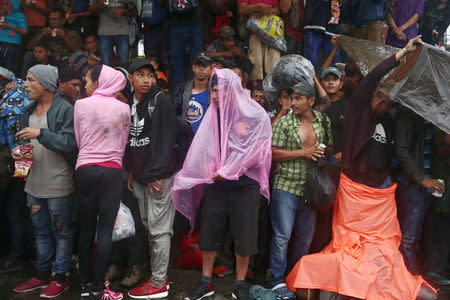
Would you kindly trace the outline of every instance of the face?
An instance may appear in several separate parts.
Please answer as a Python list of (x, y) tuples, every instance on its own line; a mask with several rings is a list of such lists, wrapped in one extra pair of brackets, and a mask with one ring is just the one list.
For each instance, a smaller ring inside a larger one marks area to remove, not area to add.
[(292, 101), (291, 97), (286, 90), (281, 90), (280, 95), (277, 100), (278, 100), (278, 103), (283, 107), (291, 107), (292, 103)]
[(144, 67), (135, 71), (129, 75), (129, 79), (131, 83), (132, 84), (136, 94), (145, 95), (156, 82), (154, 75), (154, 73), (148, 68)]
[(218, 84), (216, 84), (211, 86), (211, 100), (215, 103), (218, 108), (219, 106), (219, 93)]
[(212, 68), (220, 69), (224, 69), (222, 68), (224, 67), (222, 63), (217, 61), (214, 61), (212, 64)]
[(37, 46), (38, 47), (34, 47), (33, 51), (34, 57), (38, 63), (46, 63), (48, 58), (50, 54), (50, 51), (45, 49), (45, 48)]
[(31, 72), (28, 72), (26, 77), (26, 81), (24, 85), (25, 88), (27, 92), (29, 99), (32, 100), (38, 99), (42, 96), (43, 96), (45, 92), (45, 88), (44, 87), (36, 78)]
[(340, 79), (340, 78), (333, 74), (328, 74), (326, 77), (321, 80), (321, 84), (324, 89), (328, 95), (333, 95), (337, 94), (342, 87), (343, 83)]
[(62, 28), (65, 22), (65, 18), (58, 12), (53, 12), (49, 14), (48, 20), (50, 28)]
[(91, 75), (91, 71), (89, 71), (86, 76), (85, 79), (85, 90), (87, 97), (92, 96), (92, 95), (97, 88), (98, 86), (98, 81), (92, 81)]
[(211, 65), (206, 66), (202, 64), (193, 64), (192, 68), (194, 73), (194, 76), (197, 80), (202, 81), (208, 79), (211, 74), (212, 68), (211, 70)]
[(236, 43), (235, 37), (229, 37), (231, 38), (223, 39), (222, 40), (223, 44), (225, 49), (228, 50), (230, 50), (235, 47)]
[(60, 84), (62, 91), (69, 99), (70, 100), (74, 102), (75, 100), (79, 99), (80, 95), (81, 88), (82, 82), (78, 79), (74, 79), (67, 82), (61, 83)]
[(91, 35), (92, 36), (88, 36), (85, 40), (84, 46), (87, 51), (92, 52), (97, 52), (98, 48), (97, 43), (97, 38), (95, 36)]
[(242, 70), (239, 68), (232, 68), (232, 69), (239, 77), (241, 81), (241, 85), (243, 86), (243, 77)]
[(371, 110), (376, 114), (380, 116), (385, 114), (394, 108), (395, 107), (391, 105), (389, 100), (385, 95), (380, 92), (376, 91), (373, 96), (371, 102)]
[(291, 108), (293, 113), (298, 116), (304, 115), (306, 113), (311, 110), (315, 100), (315, 97), (309, 97), (292, 92), (291, 97), (292, 101)]
[(258, 90), (254, 90), (251, 95), (253, 100), (257, 102), (262, 106), (264, 107), (266, 103), (266, 96), (264, 91)]

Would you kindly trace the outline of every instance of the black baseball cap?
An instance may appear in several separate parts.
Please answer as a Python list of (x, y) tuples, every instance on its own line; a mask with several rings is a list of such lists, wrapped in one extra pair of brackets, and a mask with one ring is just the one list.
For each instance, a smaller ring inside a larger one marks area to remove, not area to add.
[(195, 57), (193, 63), (195, 65), (202, 65), (207, 66), (211, 65), (213, 61), (211, 57), (209, 56), (204, 52), (199, 52)]
[(144, 67), (150, 68), (149, 69), (153, 72), (155, 72), (155, 70), (152, 64), (151, 64), (145, 59), (136, 59), (130, 64), (129, 68), (129, 72), (132, 73)]

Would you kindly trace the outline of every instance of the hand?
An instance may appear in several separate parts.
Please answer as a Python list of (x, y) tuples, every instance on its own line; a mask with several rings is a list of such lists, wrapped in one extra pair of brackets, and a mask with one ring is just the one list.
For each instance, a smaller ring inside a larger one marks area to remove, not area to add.
[(440, 33), (434, 29), (432, 31), (432, 35), (437, 35)]
[(397, 29), (393, 29), (394, 34), (397, 38), (399, 40), (404, 41), (406, 40), (406, 36), (403, 31), (399, 28), (395, 28)]
[(56, 30), (55, 28), (55, 33), (57, 37), (65, 38), (67, 37), (64, 29), (58, 28)]
[(226, 13), (226, 17), (228, 18), (232, 18), (233, 17), (233, 13), (229, 10), (227, 10)]
[(213, 174), (212, 180), (214, 181), (218, 180), (216, 181), (224, 181), (228, 180), (224, 178), (217, 174), (215, 174), (214, 176)]
[(223, 56), (228, 57), (232, 57), (233, 55), (232, 50), (228, 50), (230, 51), (225, 51)]
[(440, 193), (442, 193), (445, 191), (445, 187), (443, 183), (435, 179), (433, 179), (425, 177), (422, 181), (421, 185), (427, 189), (433, 192), (436, 191)]
[(121, 16), (123, 13), (123, 9), (119, 9), (121, 8), (117, 9), (114, 11), (113, 18), (115, 21), (119, 21)]
[(16, 136), (19, 139), (24, 140), (35, 139), (40, 135), (41, 129), (39, 128), (35, 128), (27, 127), (16, 133), (15, 137)]
[(341, 36), (339, 35), (333, 35), (331, 38), (331, 42), (334, 48), (338, 48), (339, 47), (338, 38)]
[(231, 51), (232, 56), (241, 56), (241, 52), (239, 48), (238, 47), (234, 47)]
[(49, 27), (47, 27), (42, 30), (42, 34), (43, 36), (46, 35), (51, 35), (51, 28)]
[(155, 193), (161, 191), (162, 187), (163, 189), (163, 185), (160, 181), (157, 181), (153, 182), (149, 182), (147, 185), (150, 193), (153, 197), (155, 194)]
[(67, 20), (68, 24), (72, 24), (77, 18), (77, 15), (71, 14), (73, 13), (69, 13), (68, 16)]
[(133, 177), (131, 172), (128, 172), (127, 179), (127, 186), (128, 190), (132, 192), (134, 191), (133, 186)]
[(313, 160), (313, 161), (317, 161), (317, 158), (323, 158), (324, 156), (324, 151), (322, 148), (316, 147), (312, 147), (310, 148), (301, 150), (302, 152), (302, 157)]
[(16, 146), (12, 151), (11, 154), (14, 160), (18, 160), (22, 158), (23, 155), (19, 154), (20, 153), (19, 149), (20, 151), (20, 146)]
[(413, 39), (409, 40), (408, 44), (404, 47), (406, 53), (413, 52), (416, 50), (419, 45), (423, 45), (423, 41), (421, 39), (421, 34)]
[(340, 152), (335, 154), (334, 154), (336, 159), (339, 164), (341, 163), (342, 157), (342, 152)]

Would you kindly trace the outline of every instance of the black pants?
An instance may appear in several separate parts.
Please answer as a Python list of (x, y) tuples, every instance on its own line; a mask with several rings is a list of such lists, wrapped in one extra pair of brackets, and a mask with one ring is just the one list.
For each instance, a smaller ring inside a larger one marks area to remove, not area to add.
[[(80, 202), (80, 225), (79, 250), (80, 271), (82, 280), (88, 282), (92, 282), (94, 287), (99, 290), (103, 288), (104, 284), (104, 278), (110, 261), (112, 242), (112, 234), (122, 195), (122, 171), (118, 169), (95, 166), (80, 167), (75, 173), (75, 180)], [(94, 262), (92, 262), (92, 252), (94, 239), (97, 230), (97, 243)], [(97, 215), (98, 217), (98, 226), (97, 223)]]
[(141, 219), (138, 201), (127, 188), (124, 188), (122, 195), (122, 203), (129, 208), (133, 217), (135, 224), (135, 235), (129, 238), (113, 243), (111, 258), (111, 263), (122, 267), (139, 266), (141, 268), (146, 265), (149, 260), (148, 253), (148, 239), (146, 231)]

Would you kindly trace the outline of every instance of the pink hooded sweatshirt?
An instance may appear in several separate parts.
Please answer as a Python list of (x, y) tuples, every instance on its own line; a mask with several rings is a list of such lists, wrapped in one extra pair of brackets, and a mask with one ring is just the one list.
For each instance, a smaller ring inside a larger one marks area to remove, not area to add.
[(79, 151), (76, 169), (84, 165), (108, 162), (113, 162), (122, 166), (122, 161), (128, 136), (130, 123), (130, 109), (128, 105), (114, 98), (114, 95), (122, 90), (126, 84), (126, 79), (122, 73), (110, 67), (103, 65), (98, 82), (98, 87), (95, 91), (92, 96), (76, 101), (74, 108), (74, 125), (76, 138)]

